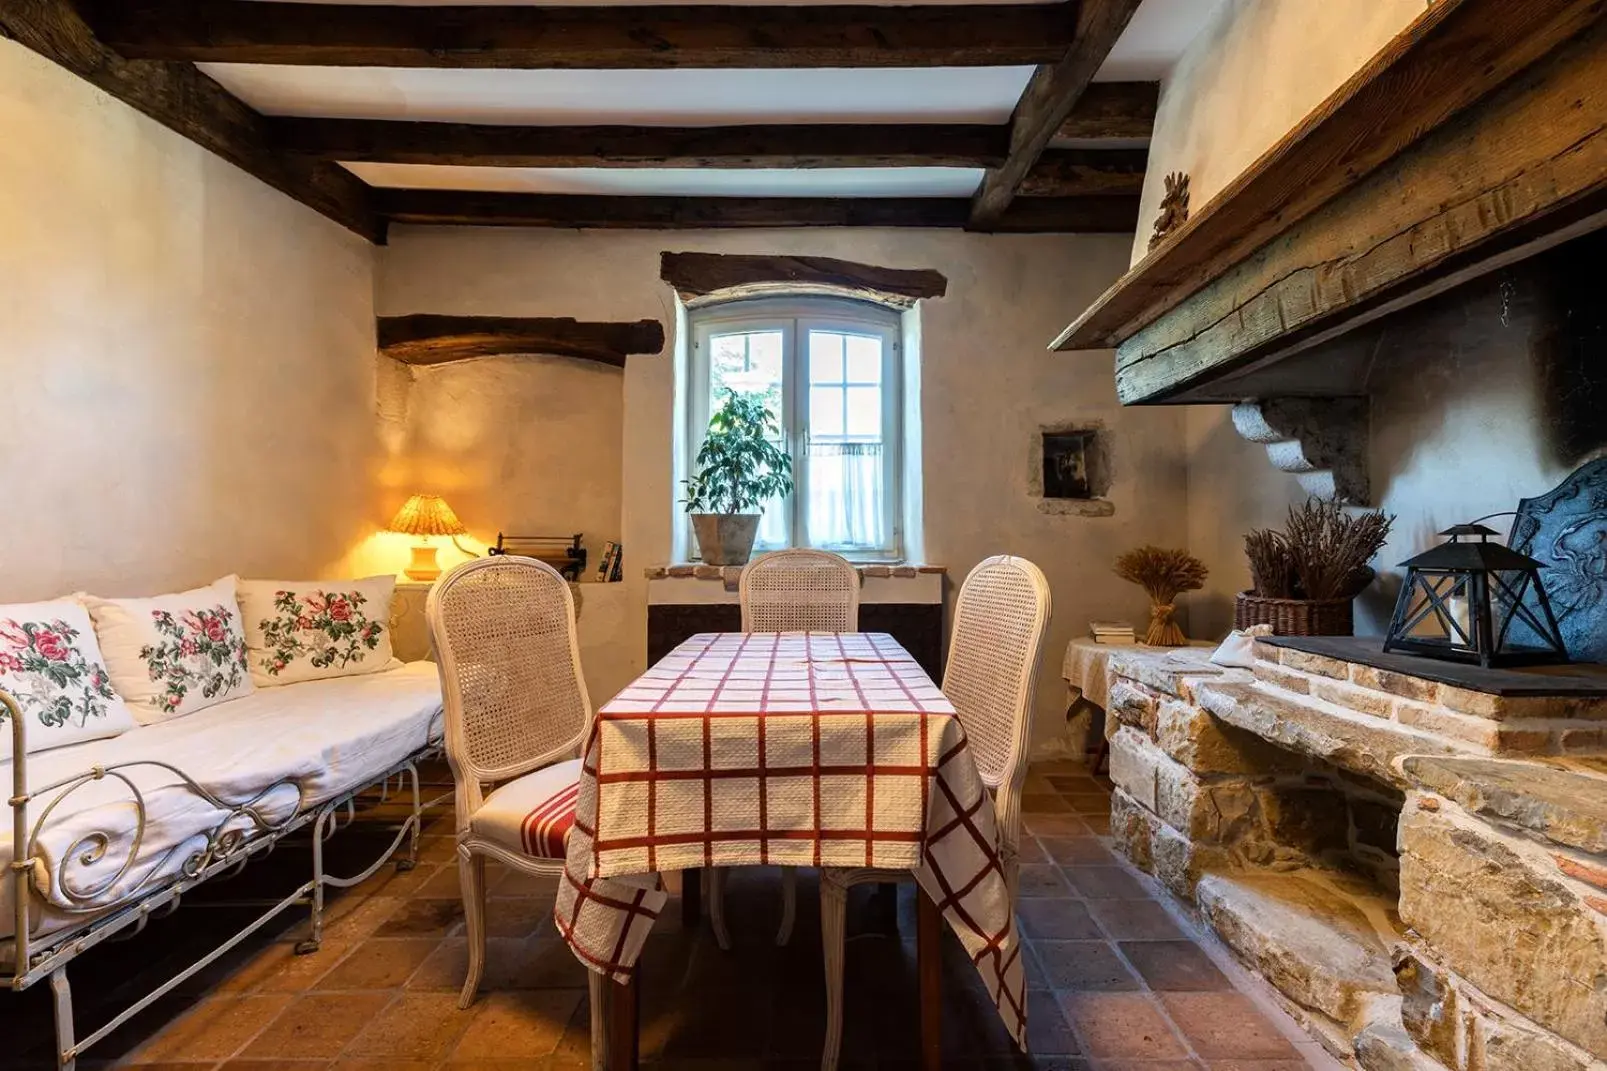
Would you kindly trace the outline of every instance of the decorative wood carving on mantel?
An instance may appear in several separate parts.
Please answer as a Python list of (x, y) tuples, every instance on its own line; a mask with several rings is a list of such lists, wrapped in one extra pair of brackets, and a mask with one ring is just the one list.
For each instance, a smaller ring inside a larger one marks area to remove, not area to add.
[(793, 294), (806, 293), (855, 298), (897, 308), (909, 308), (919, 299), (943, 297), (947, 288), (947, 278), (936, 270), (886, 268), (830, 258), (771, 255), (742, 255), (687, 252), (664, 252), (661, 256), (661, 279), (671, 284), (689, 306), (715, 301), (782, 293)]
[(1190, 176), (1183, 172), (1172, 172), (1164, 177), (1165, 192), (1160, 205), (1160, 213), (1154, 225), (1148, 248), (1153, 250), (1170, 235), (1180, 229), (1189, 218)]
[(1264, 445), (1275, 468), (1295, 475), (1309, 495), (1348, 506), (1371, 506), (1367, 459), (1370, 421), (1367, 397), (1345, 397), (1341, 398), (1279, 398), (1241, 402), (1232, 409), (1234, 428), (1248, 441)]
[(432, 365), (478, 357), (504, 355), (556, 355), (593, 361), (622, 368), (628, 355), (660, 353), (666, 340), (663, 326), (655, 319), (630, 322), (579, 322), (571, 318), (517, 318), (421, 314), (377, 319), (378, 342), (381, 353), (409, 365)]
[(1297, 127), (1100, 298), (1054, 344), (1059, 349), (1119, 347), (1118, 394), (1126, 404), (1187, 399), (1187, 388), (1324, 339), (1535, 249), (1607, 208), (1607, 7), (1595, 0), (1439, 0)]

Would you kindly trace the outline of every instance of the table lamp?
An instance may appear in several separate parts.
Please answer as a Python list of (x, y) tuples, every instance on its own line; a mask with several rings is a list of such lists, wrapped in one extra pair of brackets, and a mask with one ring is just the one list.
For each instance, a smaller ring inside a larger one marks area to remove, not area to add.
[(421, 541), (413, 546), (411, 560), (404, 573), (412, 581), (432, 581), (440, 576), (441, 570), (437, 561), (437, 549), (429, 540), (435, 536), (457, 536), (467, 534), (467, 529), (440, 496), (429, 494), (413, 494), (398, 512), (387, 527), (385, 531), (423, 537)]

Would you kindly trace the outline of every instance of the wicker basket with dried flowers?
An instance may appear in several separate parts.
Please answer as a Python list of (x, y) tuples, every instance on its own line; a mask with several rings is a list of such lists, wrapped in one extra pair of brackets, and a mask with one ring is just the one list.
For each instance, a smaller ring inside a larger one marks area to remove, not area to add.
[(1377, 511), (1349, 516), (1335, 503), (1312, 499), (1300, 507), (1291, 507), (1285, 531), (1255, 530), (1246, 535), (1245, 546), (1253, 583), (1252, 590), (1237, 595), (1234, 624), (1242, 630), (1257, 624), (1270, 624), (1279, 635), (1349, 635), (1353, 630), (1352, 601), (1375, 577), (1368, 564), (1387, 539), (1394, 518)]
[(1208, 569), (1203, 563), (1184, 550), (1143, 545), (1120, 556), (1115, 563), (1115, 574), (1142, 587), (1152, 600), (1151, 619), (1144, 642), (1152, 646), (1184, 646), (1188, 641), (1174, 619), (1176, 597), (1182, 593), (1201, 589), (1208, 574)]

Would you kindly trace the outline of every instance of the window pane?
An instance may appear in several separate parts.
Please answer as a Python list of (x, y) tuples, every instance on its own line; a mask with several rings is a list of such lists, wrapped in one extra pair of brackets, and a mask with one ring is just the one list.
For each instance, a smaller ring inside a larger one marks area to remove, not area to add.
[(811, 383), (842, 383), (844, 376), (844, 336), (836, 333), (821, 331), (809, 331), (810, 360), (809, 369)]
[(767, 402), (779, 418), (781, 414), (782, 354), (782, 331), (763, 331), (712, 336), (711, 342), (710, 378), (711, 398), (715, 407), (725, 388), (744, 393), (765, 394)]
[(847, 420), (846, 434), (853, 439), (879, 439), (881, 435), (882, 411), (881, 389), (877, 387), (856, 387), (846, 388)]
[(846, 346), (847, 356), (847, 380), (851, 382), (880, 384), (882, 373), (882, 340), (876, 336), (847, 336)]
[(813, 386), (810, 390), (809, 433), (812, 438), (829, 439), (841, 438), (845, 433), (844, 418), (844, 392), (842, 388), (829, 386)]
[(885, 527), (884, 502), (885, 497), (883, 451), (880, 444), (829, 442), (811, 439), (808, 452), (808, 493), (805, 522), (810, 543), (819, 547), (880, 549), (887, 544), (888, 536)]

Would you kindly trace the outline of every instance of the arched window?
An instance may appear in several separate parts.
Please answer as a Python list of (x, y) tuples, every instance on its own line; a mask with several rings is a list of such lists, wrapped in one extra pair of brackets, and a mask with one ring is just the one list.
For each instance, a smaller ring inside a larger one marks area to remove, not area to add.
[(896, 558), (901, 554), (902, 388), (901, 320), (898, 312), (868, 303), (831, 297), (801, 297), (792, 299), (741, 300), (691, 311), (691, 340), (687, 470), (693, 471), (712, 410), (725, 389), (762, 396), (778, 418), (785, 448), (792, 457), (796, 487), (791, 497), (766, 503), (755, 550), (806, 547), (828, 549), (858, 559)]

